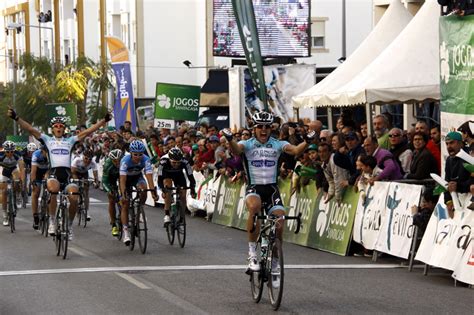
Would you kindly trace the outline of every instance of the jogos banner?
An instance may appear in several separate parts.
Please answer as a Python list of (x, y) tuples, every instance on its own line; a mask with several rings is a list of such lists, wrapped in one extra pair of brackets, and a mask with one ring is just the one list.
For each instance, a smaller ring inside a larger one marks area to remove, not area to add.
[(155, 116), (155, 119), (178, 120), (197, 121), (199, 112), (200, 88), (199, 86), (182, 85), (157, 82), (156, 87)]
[[(474, 32), (474, 16), (459, 17), (455, 15), (440, 17), (440, 70), (441, 114), (441, 130), (442, 140), (451, 131), (456, 130), (463, 124), (467, 122), (470, 126), (473, 133), (474, 131), (474, 87), (473, 83), (474, 75), (474, 56), (473, 52), (474, 38), (472, 35)], [(447, 157), (447, 149), (443, 140), (441, 145), (443, 160)]]
[(55, 117), (60, 116), (65, 118), (69, 127), (77, 126), (77, 108), (75, 104), (73, 103), (52, 103), (50, 104), (46, 104), (46, 108), (48, 120), (50, 120)]
[(113, 70), (116, 78), (116, 86), (117, 90), (114, 107), (114, 115), (115, 125), (117, 128), (123, 125), (125, 121), (130, 121), (132, 124), (132, 131), (136, 132), (136, 116), (133, 92), (130, 64), (128, 50), (122, 41), (115, 37), (106, 37), (107, 43), (111, 57)]

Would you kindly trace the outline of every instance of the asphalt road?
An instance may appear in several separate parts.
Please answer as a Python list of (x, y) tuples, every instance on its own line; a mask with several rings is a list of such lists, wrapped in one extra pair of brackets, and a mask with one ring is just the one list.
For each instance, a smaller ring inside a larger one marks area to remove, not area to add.
[[(188, 236), (185, 248), (169, 245), (162, 224), (163, 210), (146, 207), (149, 226), (148, 252), (143, 256), (137, 249), (132, 252), (110, 235), (105, 193), (93, 190), (91, 209), (93, 219), (86, 228), (75, 226), (75, 240), (71, 243), (68, 258), (63, 260), (55, 256), (52, 239), (42, 237), (31, 228), (32, 221), (30, 208), (19, 210), (16, 234), (11, 234), (8, 228), (0, 227), (0, 314), (250, 314), (273, 314), (266, 292), (258, 305), (251, 300), (248, 276), (244, 274), (247, 248), (245, 232), (213, 224), (200, 217), (188, 217)], [(285, 242), (284, 249), (286, 266), (284, 296), (279, 313), (286, 314), (384, 313), (425, 314), (474, 314), (474, 290), (463, 286), (455, 287), (449, 272), (438, 269), (432, 270), (428, 276), (423, 276), (421, 267), (410, 273), (398, 258), (382, 257), (375, 263), (364, 257), (342, 257), (291, 244)]]

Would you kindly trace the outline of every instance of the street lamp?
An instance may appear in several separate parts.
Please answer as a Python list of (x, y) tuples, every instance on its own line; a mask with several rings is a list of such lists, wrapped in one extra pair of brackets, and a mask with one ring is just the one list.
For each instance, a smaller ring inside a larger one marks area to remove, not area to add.
[[(9, 59), (12, 58), (13, 70), (13, 85), (12, 102), (12, 106), (15, 111), (16, 109), (16, 66), (14, 61), (12, 57), (14, 57), (11, 55), (0, 55), (7, 58), (7, 60), (11, 60)], [(15, 119), (13, 122), (13, 135), (17, 136), (17, 123)]]
[[(7, 29), (12, 30), (16, 30), (21, 27), (23, 26), (28, 27), (43, 29), (47, 29), (51, 31), (51, 36), (52, 48), (51, 52), (52, 58), (53, 68), (54, 70), (54, 65), (55, 61), (54, 56), (54, 49), (53, 45), (54, 29), (51, 27), (34, 25), (19, 23), (12, 22), (7, 25)], [(41, 50), (41, 42), (40, 44), (40, 52)]]

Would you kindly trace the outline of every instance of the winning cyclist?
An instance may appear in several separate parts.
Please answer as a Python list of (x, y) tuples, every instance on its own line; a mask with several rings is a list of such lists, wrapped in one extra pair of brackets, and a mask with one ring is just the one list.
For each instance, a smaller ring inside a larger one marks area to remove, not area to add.
[[(196, 183), (193, 174), (193, 170), (189, 163), (184, 157), (182, 151), (177, 147), (170, 149), (168, 153), (161, 158), (158, 168), (158, 185), (163, 192), (163, 197), (165, 200), (165, 212), (164, 221), (165, 227), (170, 221), (171, 192), (166, 189), (171, 188), (173, 183), (177, 187), (186, 187), (186, 180), (184, 176), (183, 170), (185, 170), (188, 179), (190, 183), (192, 197), (195, 198), (196, 195), (195, 188)], [(186, 191), (182, 190), (180, 193), (180, 199), (181, 209), (186, 209)]]
[[(254, 135), (251, 139), (234, 142), (232, 131), (224, 128), (223, 133), (229, 143), (232, 150), (235, 154), (240, 154), (244, 153), (245, 157), (244, 162), (248, 185), (246, 191), (246, 205), (249, 212), (247, 226), (249, 245), (249, 271), (259, 271), (260, 267), (257, 260), (256, 245), (260, 227), (258, 223), (256, 228), (252, 233), (253, 223), (253, 216), (261, 211), (262, 199), (266, 202), (265, 213), (277, 216), (285, 215), (284, 209), (277, 184), (278, 164), (279, 155), (283, 152), (296, 156), (302, 154), (310, 141), (315, 135), (314, 131), (307, 135), (304, 141), (296, 146), (291, 144), (286, 141), (280, 141), (270, 136), (272, 130), (273, 116), (271, 113), (263, 112), (257, 112), (252, 116), (253, 123)], [(277, 236), (281, 241), (283, 232), (283, 222), (277, 225)], [(279, 268), (277, 260), (272, 263), (272, 270)]]
[[(73, 159), (71, 167), (72, 174), (74, 179), (89, 179), (89, 170), (92, 170), (94, 178), (94, 187), (97, 188), (99, 187), (98, 173), (97, 169), (97, 165), (93, 158), (94, 155), (92, 150), (85, 150), (82, 156)], [(89, 182), (85, 182), (83, 189), (83, 197), (85, 209), (89, 209)], [(88, 213), (86, 220), (90, 222), (90, 217)]]
[[(150, 189), (154, 191), (152, 192), (154, 200), (158, 199), (152, 175), (152, 166), (149, 157), (143, 153), (145, 153), (145, 145), (139, 140), (133, 140), (129, 146), (130, 155), (123, 157), (121, 161), (119, 175), (120, 173), (120, 190), (122, 198), (122, 208), (121, 219), (123, 227), (123, 241), (127, 247), (130, 243), (130, 233), (128, 229), (128, 211), (130, 203), (131, 194), (130, 191), (133, 186), (143, 190), (146, 190), (146, 182), (142, 175), (144, 171), (149, 190)], [(144, 204), (147, 196), (146, 192), (142, 192), (140, 196), (140, 203)]]
[[(57, 194), (60, 189), (65, 189), (67, 193), (77, 193), (78, 189), (77, 185), (69, 183), (70, 177), (71, 159), (72, 147), (77, 141), (81, 141), (86, 137), (96, 131), (107, 123), (111, 118), (110, 113), (106, 113), (103, 119), (96, 123), (88, 129), (82, 131), (77, 135), (70, 137), (65, 137), (66, 121), (65, 117), (55, 117), (49, 122), (52, 129), (53, 136), (49, 136), (40, 132), (27, 122), (20, 118), (14, 110), (10, 107), (7, 112), (8, 116), (16, 121), (21, 128), (27, 131), (37, 139), (42, 140), (48, 150), (51, 169), (49, 173), (50, 178), (47, 181), (47, 188), (50, 193)], [(69, 203), (69, 240), (73, 239), (72, 225), (76, 212), (78, 199), (76, 195), (68, 195)], [(54, 235), (56, 228), (55, 218), (57, 203), (57, 198), (52, 197), (49, 204), (50, 222), (48, 233)]]
[[(17, 180), (19, 179), (24, 180), (24, 164), (23, 159), (19, 153), (15, 151), (16, 147), (14, 142), (10, 141), (5, 141), (3, 144), (4, 151), (0, 153), (0, 164), (3, 168), (2, 173), (0, 187), (3, 203), (2, 201), (3, 211), (3, 226), (9, 226), (9, 220), (7, 210), (7, 192), (6, 185), (5, 181), (10, 180)], [(20, 189), (21, 185), (14, 185), (14, 192)]]
[(120, 162), (123, 156), (122, 150), (118, 149), (114, 149), (109, 153), (107, 158), (104, 163), (102, 177), (102, 182), (104, 190), (107, 192), (108, 200), (108, 208), (110, 220), (110, 223), (112, 227), (112, 235), (116, 237), (119, 233), (118, 227), (116, 223), (115, 208), (115, 194), (118, 194), (118, 184), (119, 176)]
[(38, 202), (39, 195), (41, 190), (42, 180), (46, 178), (46, 174), (49, 169), (49, 163), (47, 150), (45, 146), (41, 144), (40, 149), (33, 152), (31, 163), (31, 172), (32, 194), (32, 198), (31, 198), (33, 218), (34, 220), (33, 227), (36, 231), (39, 225)]

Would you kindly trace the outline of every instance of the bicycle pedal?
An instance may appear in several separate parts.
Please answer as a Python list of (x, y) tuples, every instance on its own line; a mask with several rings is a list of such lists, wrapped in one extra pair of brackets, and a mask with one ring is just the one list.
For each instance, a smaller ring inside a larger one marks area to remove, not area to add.
[(86, 220), (87, 221), (91, 221), (91, 217), (87, 217)]

